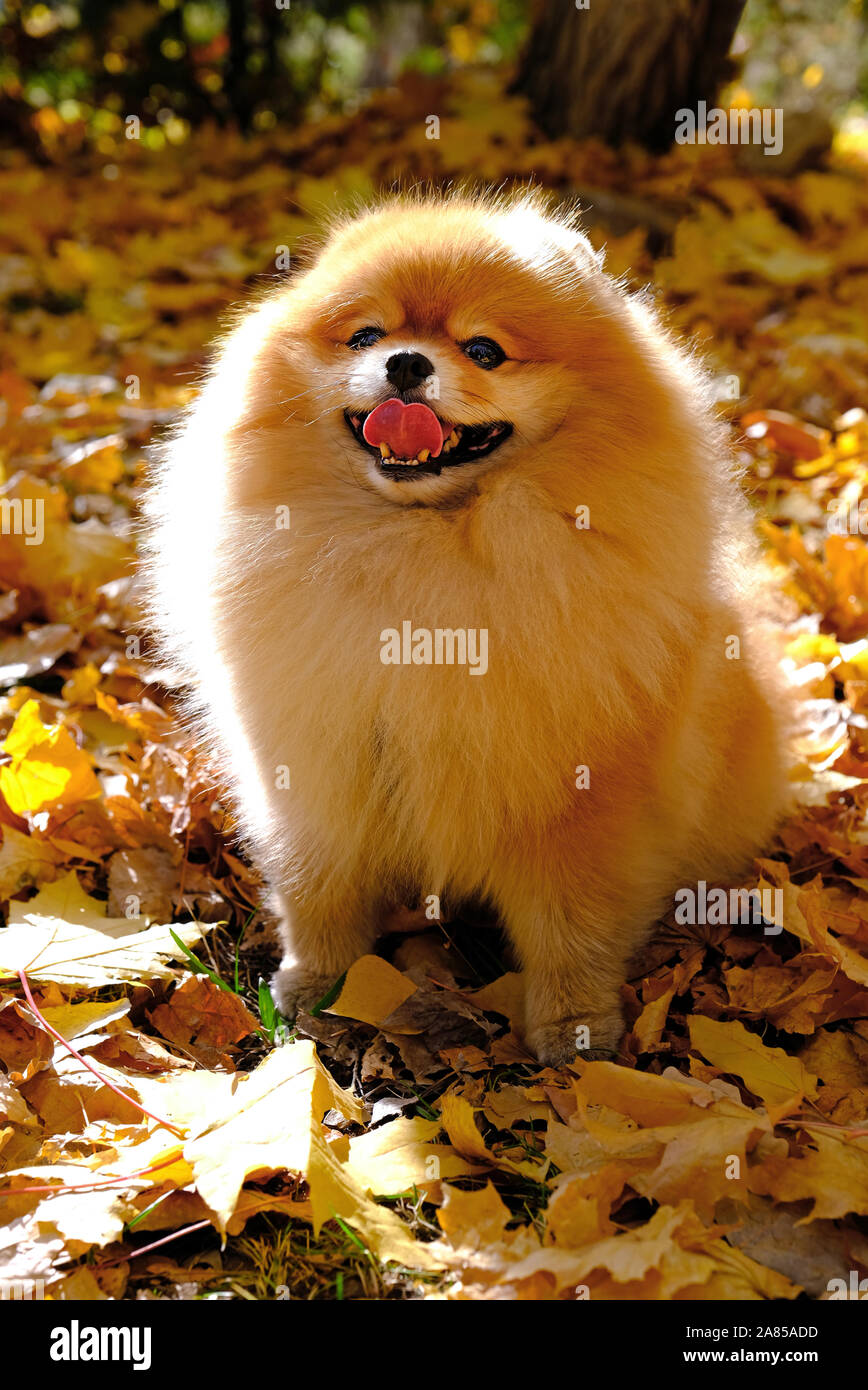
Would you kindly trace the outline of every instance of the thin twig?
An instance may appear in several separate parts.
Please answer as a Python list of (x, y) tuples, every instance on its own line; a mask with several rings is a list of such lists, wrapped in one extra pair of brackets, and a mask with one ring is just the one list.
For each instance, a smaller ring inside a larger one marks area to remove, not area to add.
[(59, 1042), (87, 1069), (99, 1079), (101, 1083), (142, 1113), (152, 1119), (160, 1126), (166, 1128), (178, 1138), (183, 1139), (184, 1133), (170, 1122), (155, 1115), (134, 1099), (122, 1091), (99, 1072), (99, 1070), (88, 1061), (48, 1022), (35, 1003), (25, 972), (21, 969), (18, 973), (28, 1004), (43, 1026)]
[(207, 1226), (211, 1226), (211, 1221), (206, 1219), (176, 1231), (147, 1246), (141, 1247), (120, 1257), (93, 1267), (95, 1272), (99, 1272), (130, 1260), (167, 1244), (189, 1233)]

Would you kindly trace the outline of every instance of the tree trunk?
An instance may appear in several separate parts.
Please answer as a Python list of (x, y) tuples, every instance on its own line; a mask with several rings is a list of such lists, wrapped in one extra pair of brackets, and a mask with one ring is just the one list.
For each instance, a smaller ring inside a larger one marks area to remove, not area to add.
[(229, 59), (226, 83), (226, 92), (232, 112), (243, 132), (249, 128), (251, 108), (250, 97), (250, 85), (247, 69), (249, 50), (247, 35), (247, 0), (229, 0), (228, 28), (229, 46)]
[(571, 0), (538, 0), (533, 27), (513, 89), (528, 95), (536, 122), (549, 136), (598, 137), (613, 145), (632, 140), (658, 151), (667, 149), (674, 139), (677, 109), (695, 108), (700, 98), (712, 103), (722, 82), (732, 74), (728, 51), (746, 0), (589, 0), (588, 9), (577, 9)]
[(278, 71), (278, 44), (284, 30), (284, 20), (288, 11), (278, 9), (273, 0), (263, 0), (260, 11), (260, 15), (264, 33), (265, 55), (264, 72), (269, 83), (276, 82)]

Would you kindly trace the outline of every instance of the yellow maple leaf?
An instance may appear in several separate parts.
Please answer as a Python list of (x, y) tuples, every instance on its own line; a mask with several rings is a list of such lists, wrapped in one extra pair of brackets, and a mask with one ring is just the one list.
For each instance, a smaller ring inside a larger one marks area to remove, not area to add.
[(61, 724), (47, 726), (41, 721), (37, 700), (28, 700), (19, 712), (2, 750), (11, 756), (11, 764), (0, 769), (0, 790), (14, 814), (21, 815), (39, 810), (44, 807), (74, 804), (100, 795), (100, 786), (87, 755), (78, 748), (68, 730)]
[(783, 1049), (766, 1047), (760, 1038), (737, 1021), (722, 1022), (700, 1015), (689, 1019), (691, 1043), (694, 1050), (699, 1052), (717, 1069), (740, 1077), (749, 1089), (778, 1114), (790, 1113), (804, 1097), (817, 1095), (817, 1078), (811, 1074), (799, 1059), (789, 1056)]
[[(386, 961), (380, 957), (369, 954), (361, 957), (350, 967), (338, 998), (324, 1012), (358, 1020), (379, 1027), (408, 998), (416, 992), (416, 986)], [(403, 1033), (418, 1033), (419, 1028), (403, 1027), (397, 1030)]]
[(175, 937), (192, 947), (210, 927), (199, 923), (154, 924), (143, 928), (140, 919), (108, 918), (105, 903), (86, 895), (74, 871), (45, 887), (27, 903), (13, 902), (10, 906), (7, 925), (0, 935), (0, 979), (11, 978), (24, 969), (32, 980), (86, 988), (155, 978), (176, 979), (178, 970), (166, 962), (179, 958), (180, 950)]
[(362, 1188), (376, 1195), (391, 1195), (416, 1187), (429, 1194), (432, 1187), (438, 1192), (441, 1179), (477, 1175), (480, 1169), (459, 1156), (451, 1146), (434, 1142), (441, 1127), (439, 1120), (427, 1120), (421, 1117), (401, 1117), (350, 1140), (348, 1166)]

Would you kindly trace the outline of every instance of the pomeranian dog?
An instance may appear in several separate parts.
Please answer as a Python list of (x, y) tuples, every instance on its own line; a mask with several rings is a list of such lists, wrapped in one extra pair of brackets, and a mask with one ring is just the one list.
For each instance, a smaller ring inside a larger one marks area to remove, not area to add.
[(151, 606), (166, 652), (187, 671), (202, 738), (222, 754), (245, 836), (265, 874), (282, 921), (285, 956), (272, 988), (285, 1015), (319, 997), (374, 942), (390, 906), (429, 899), (480, 900), (495, 908), (514, 946), (525, 980), (525, 1040), (544, 1064), (615, 1052), (623, 1029), (620, 992), (629, 959), (680, 886), (738, 875), (769, 836), (785, 802), (785, 699), (762, 629), (760, 568), (750, 522), (702, 374), (660, 328), (646, 302), (611, 280), (570, 214), (550, 215), (539, 195), (491, 196), (397, 197), (334, 229), (314, 262), (248, 310), (224, 342), (202, 391), (162, 460), (150, 502)]

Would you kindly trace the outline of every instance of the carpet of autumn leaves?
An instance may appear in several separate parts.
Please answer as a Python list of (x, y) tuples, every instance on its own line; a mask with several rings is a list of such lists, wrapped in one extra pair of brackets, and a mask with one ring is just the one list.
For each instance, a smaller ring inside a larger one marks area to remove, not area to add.
[[(45, 540), (0, 534), (0, 896), (8, 921), (0, 940), (0, 1280), (41, 1280), (54, 1298), (238, 1296), (391, 1297), (661, 1299), (826, 1297), (830, 1279), (868, 1273), (868, 555), (860, 504), (868, 474), (868, 155), (840, 143), (820, 166), (785, 179), (741, 167), (727, 148), (682, 147), (663, 157), (541, 138), (492, 73), (411, 82), (350, 117), (245, 140), (215, 129), (158, 152), (122, 142), (110, 153), (69, 152), (45, 115), (42, 161), (7, 155), (1, 160), (0, 500), (44, 504)], [(652, 285), (671, 324), (702, 351), (725, 387), (720, 394), (771, 559), (790, 598), (786, 662), (804, 697), (804, 728), (792, 762), (799, 808), (744, 886), (781, 890), (783, 930), (662, 922), (624, 989), (629, 1029), (620, 1061), (541, 1070), (521, 1043), (518, 978), (505, 964), (497, 930), (466, 919), (432, 925), (418, 909), (384, 924), (383, 954), (359, 960), (332, 999), (293, 1026), (276, 1019), (258, 982), (272, 967), (273, 947), (255, 873), (236, 848), (216, 768), (173, 718), (172, 673), (157, 666), (139, 624), (134, 568), (138, 497), (148, 473), (148, 444), (185, 404), (221, 315), (333, 212), (399, 180), (444, 182), (469, 176), (489, 182), (530, 179), (593, 204), (590, 233), (625, 282)], [(427, 140), (425, 117), (441, 112), (441, 139)]]

